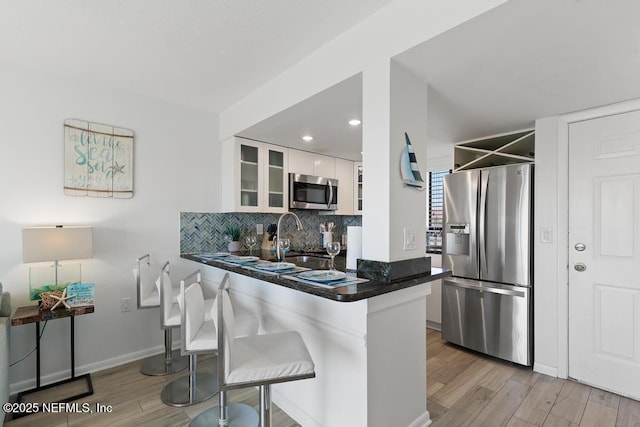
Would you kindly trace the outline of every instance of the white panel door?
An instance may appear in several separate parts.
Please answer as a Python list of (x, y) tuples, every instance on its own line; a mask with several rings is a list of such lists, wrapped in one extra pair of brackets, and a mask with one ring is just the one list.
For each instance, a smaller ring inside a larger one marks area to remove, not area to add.
[(569, 329), (569, 376), (579, 381), (634, 398), (640, 398), (640, 110), (571, 124), (569, 128)]

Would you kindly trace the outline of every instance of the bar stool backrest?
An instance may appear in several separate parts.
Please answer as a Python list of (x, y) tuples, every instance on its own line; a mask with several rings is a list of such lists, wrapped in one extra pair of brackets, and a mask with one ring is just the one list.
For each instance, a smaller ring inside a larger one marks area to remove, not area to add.
[(136, 280), (137, 304), (137, 308), (140, 309), (158, 307), (160, 303), (159, 298), (159, 278), (155, 275), (156, 273), (151, 266), (151, 259), (149, 253), (136, 260), (136, 267), (134, 270), (134, 276)]
[(171, 314), (173, 303), (173, 298), (171, 278), (170, 276), (169, 261), (167, 261), (161, 269), (159, 280), (160, 307), (161, 317), (161, 326), (164, 328), (180, 326), (177, 324), (169, 324), (169, 319)]
[(227, 376), (230, 370), (231, 362), (233, 356), (235, 337), (235, 322), (233, 310), (228, 290), (228, 275), (225, 276), (219, 287), (217, 298), (217, 320), (218, 342), (218, 380), (220, 385), (225, 385)]
[[(182, 349), (186, 352), (191, 350), (191, 343), (205, 322), (205, 302), (201, 284), (201, 277), (199, 270), (181, 281), (180, 286), (180, 293), (178, 299), (181, 310), (181, 333)], [(194, 281), (189, 280), (193, 277)], [(187, 286), (188, 282), (192, 282)]]

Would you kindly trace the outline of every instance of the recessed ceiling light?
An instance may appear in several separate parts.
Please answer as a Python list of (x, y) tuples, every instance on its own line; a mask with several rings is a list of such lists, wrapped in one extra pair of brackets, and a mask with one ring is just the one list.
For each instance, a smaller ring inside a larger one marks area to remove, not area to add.
[(313, 137), (309, 135), (306, 135), (301, 138), (306, 142), (311, 142), (313, 139)]
[(361, 124), (361, 121), (357, 119), (353, 119), (349, 121), (348, 124), (352, 126), (357, 126)]

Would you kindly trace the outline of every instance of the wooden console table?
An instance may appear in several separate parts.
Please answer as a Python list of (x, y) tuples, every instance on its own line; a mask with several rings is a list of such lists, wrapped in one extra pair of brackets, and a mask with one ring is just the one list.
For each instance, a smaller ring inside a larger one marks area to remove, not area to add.
[[(12, 317), (11, 322), (12, 326), (24, 325), (34, 323), (36, 327), (36, 387), (19, 393), (17, 397), (17, 402), (22, 402), (23, 397), (28, 394), (51, 388), (59, 385), (83, 379), (87, 382), (88, 390), (79, 394), (57, 400), (59, 402), (67, 402), (94, 394), (90, 373), (75, 377), (75, 341), (74, 320), (76, 316), (93, 313), (94, 311), (94, 306), (86, 306), (57, 309), (53, 311), (47, 310), (40, 310), (37, 305), (18, 307)], [(40, 322), (45, 321), (66, 318), (70, 318), (71, 329), (70, 333), (71, 367), (71, 377), (60, 381), (41, 386), (40, 353)], [(14, 419), (28, 414), (14, 414)]]

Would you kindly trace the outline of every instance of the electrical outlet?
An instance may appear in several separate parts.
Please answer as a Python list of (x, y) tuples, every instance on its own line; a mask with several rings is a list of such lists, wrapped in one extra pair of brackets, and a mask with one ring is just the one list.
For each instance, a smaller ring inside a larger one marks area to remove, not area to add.
[(416, 236), (415, 229), (411, 228), (407, 228), (405, 227), (403, 231), (403, 250), (415, 250), (416, 248)]
[(263, 224), (256, 224), (256, 234), (261, 235), (259, 234), (263, 234)]
[(131, 311), (131, 297), (121, 298), (121, 312), (127, 312)]

